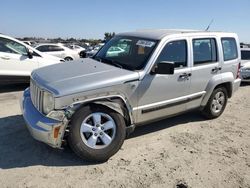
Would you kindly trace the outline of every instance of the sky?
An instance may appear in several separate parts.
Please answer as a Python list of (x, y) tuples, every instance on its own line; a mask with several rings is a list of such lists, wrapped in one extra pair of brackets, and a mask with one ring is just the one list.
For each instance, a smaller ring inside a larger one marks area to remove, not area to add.
[(213, 18), (214, 21), (209, 29), (213, 31), (223, 31), (236, 32), (239, 36), (241, 42), (246, 42), (250, 43), (250, 0), (87, 0), (2, 0), (0, 10), (0, 32), (15, 37), (37, 37), (52, 38), (56, 37), (69, 38), (85, 38), (90, 39), (99, 38), (103, 38), (105, 32), (117, 32), (134, 31), (140, 29), (189, 29), (204, 30)]

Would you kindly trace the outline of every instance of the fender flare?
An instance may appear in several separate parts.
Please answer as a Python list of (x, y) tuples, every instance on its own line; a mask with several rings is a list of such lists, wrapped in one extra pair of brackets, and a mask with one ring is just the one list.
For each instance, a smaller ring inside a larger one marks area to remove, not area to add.
[(234, 80), (234, 76), (232, 72), (225, 72), (227, 73), (223, 73), (213, 76), (208, 83), (205, 90), (207, 92), (202, 100), (201, 105), (202, 107), (206, 106), (207, 103), (212, 93), (217, 86), (223, 84), (229, 84), (229, 88), (226, 89), (229, 89), (229, 97), (231, 97), (232, 93), (233, 84)]
[(105, 106), (115, 111), (120, 114), (127, 120), (128, 126), (133, 125), (134, 123), (134, 117), (132, 112), (132, 108), (129, 103), (123, 96), (119, 95), (107, 95), (109, 96), (104, 96), (96, 98), (92, 98), (74, 103), (71, 106), (70, 104), (70, 109), (67, 111), (71, 111), (71, 115), (81, 107), (84, 105), (92, 104), (96, 104)]

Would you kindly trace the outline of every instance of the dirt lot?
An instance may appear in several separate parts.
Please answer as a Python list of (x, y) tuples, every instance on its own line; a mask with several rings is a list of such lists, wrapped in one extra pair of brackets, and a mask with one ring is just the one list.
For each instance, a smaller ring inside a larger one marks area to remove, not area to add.
[(250, 187), (250, 90), (250, 85), (242, 86), (232, 99), (229, 100), (228, 105), (223, 115), (216, 120), (206, 121), (197, 113), (190, 113), (156, 123), (140, 127), (135, 132), (130, 138), (126, 140), (121, 150), (107, 162), (102, 164), (92, 164), (79, 160), (69, 148), (62, 150), (56, 150), (49, 147), (32, 139), (25, 126), (19, 107), (19, 99), (23, 89), (27, 86), (4, 86), (0, 90), (0, 187), (105, 187), (177, 187), (181, 188), (188, 187), (245, 187)]

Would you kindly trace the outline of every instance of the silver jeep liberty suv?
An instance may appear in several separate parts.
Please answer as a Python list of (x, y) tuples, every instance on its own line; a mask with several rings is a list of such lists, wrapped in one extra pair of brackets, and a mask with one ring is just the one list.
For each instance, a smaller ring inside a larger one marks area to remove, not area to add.
[(237, 35), (232, 33), (216, 32), (205, 32), (176, 30), (148, 30), (142, 31), (123, 33), (117, 35), (104, 45), (94, 57), (81, 60), (73, 64), (69, 63), (54, 65), (35, 70), (31, 77), (30, 88), (26, 89), (23, 95), (22, 105), (23, 115), (32, 136), (36, 139), (57, 148), (61, 148), (63, 142), (67, 141), (75, 153), (82, 158), (94, 161), (106, 161), (120, 149), (127, 134), (131, 133), (136, 126), (147, 123), (195, 109), (200, 110), (204, 116), (210, 119), (219, 117), (223, 113), (228, 100), (239, 87), (241, 81), (239, 77), (240, 58), (240, 48)]

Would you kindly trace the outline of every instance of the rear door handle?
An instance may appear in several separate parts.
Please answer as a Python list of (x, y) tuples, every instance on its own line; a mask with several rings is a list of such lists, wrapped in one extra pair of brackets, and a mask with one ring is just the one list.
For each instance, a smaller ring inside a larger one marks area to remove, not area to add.
[(8, 60), (11, 58), (7, 56), (2, 56), (4, 57), (0, 57), (1, 59)]
[(214, 67), (211, 71), (212, 73), (216, 73), (222, 69), (221, 67)]
[(179, 78), (179, 79), (183, 79), (181, 80), (186, 79), (188, 80), (190, 76), (191, 78), (192, 74), (190, 73), (184, 73), (180, 75)]

